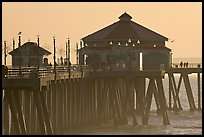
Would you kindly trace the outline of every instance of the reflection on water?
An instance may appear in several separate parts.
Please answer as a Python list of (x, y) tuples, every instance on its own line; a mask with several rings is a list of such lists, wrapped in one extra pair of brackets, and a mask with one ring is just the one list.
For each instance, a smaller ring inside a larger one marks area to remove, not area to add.
[[(139, 124), (140, 125), (136, 127), (132, 127), (132, 121), (130, 116), (128, 119), (128, 124), (126, 125), (114, 127), (112, 121), (108, 121), (104, 124), (99, 127), (97, 126), (91, 126), (80, 129), (70, 131), (65, 134), (94, 135), (128, 135), (126, 134), (132, 135), (130, 134), (139, 135), (186, 135), (186, 134), (190, 135), (192, 134), (197, 135), (201, 135), (202, 133), (202, 111), (189, 111), (189, 105), (184, 85), (182, 80), (182, 82), (181, 87), (179, 95), (180, 95), (181, 104), (183, 108), (183, 110), (178, 112), (169, 111), (168, 113), (169, 115), (170, 125), (166, 126), (164, 126), (162, 121), (162, 117), (161, 115), (157, 115), (156, 110), (156, 105), (154, 100), (154, 98), (152, 103), (151, 110), (149, 118), (148, 126), (142, 126), (141, 123), (141, 117), (137, 115), (137, 120)], [(197, 76), (195, 75), (189, 75), (191, 86), (193, 93), (196, 105), (197, 107)], [(163, 81), (164, 83), (164, 87), (167, 103), (168, 101), (168, 93), (169, 89), (168, 84), (168, 77), (167, 75)], [(202, 74), (201, 76), (201, 106), (202, 104)], [(179, 75), (175, 75), (175, 78), (178, 83)]]

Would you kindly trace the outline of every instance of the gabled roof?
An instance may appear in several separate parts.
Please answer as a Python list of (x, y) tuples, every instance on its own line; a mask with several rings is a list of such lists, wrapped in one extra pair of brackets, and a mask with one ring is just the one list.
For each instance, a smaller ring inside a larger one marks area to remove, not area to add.
[[(27, 42), (25, 43), (21, 46), (20, 47), (21, 51), (22, 50), (26, 48), (30, 48), (30, 50), (38, 51), (39, 48), (39, 54), (42, 55), (49, 55), (52, 53), (50, 52), (45, 49), (41, 47), (38, 48), (38, 46), (36, 42)], [(18, 55), (19, 51), (19, 47), (17, 48), (7, 54), (14, 55)], [(23, 54), (22, 52), (21, 54)]]
[(105, 41), (109, 39), (136, 39), (152, 41), (167, 41), (168, 39), (168, 38), (157, 33), (139, 24), (132, 21), (131, 22), (132, 17), (129, 14), (125, 13), (119, 17), (120, 20), (98, 31), (87, 36), (81, 39), (84, 41)]

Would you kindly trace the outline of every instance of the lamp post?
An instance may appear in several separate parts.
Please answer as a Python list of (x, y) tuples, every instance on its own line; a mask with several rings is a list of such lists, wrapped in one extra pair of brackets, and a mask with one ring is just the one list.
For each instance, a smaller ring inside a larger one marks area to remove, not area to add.
[(39, 75), (40, 60), (40, 58), (39, 55), (40, 57), (39, 49), (40, 51), (39, 47), (40, 49), (39, 44), (39, 40), (40, 34), (38, 32), (37, 36), (37, 40), (38, 48), (38, 64), (37, 71)]
[(4, 62), (6, 67), (6, 56), (7, 58), (6, 51), (6, 41), (4, 41)]
[(66, 41), (65, 50), (65, 59), (66, 63), (65, 64), (68, 62), (67, 57), (67, 51), (68, 45)]
[(82, 78), (83, 76), (82, 64), (83, 60), (82, 62), (83, 57), (82, 48), (82, 40), (80, 40), (80, 47), (81, 51), (80, 55), (81, 53), (80, 57), (80, 61), (81, 59), (80, 64), (81, 76)]
[(69, 78), (69, 80), (71, 76), (70, 72), (71, 74), (70, 65), (70, 38), (68, 38), (68, 63), (67, 61), (68, 68)]
[(110, 69), (112, 72), (112, 47), (113, 43), (114, 42), (110, 41)]
[(76, 43), (76, 63), (78, 66), (78, 43)]
[(22, 77), (21, 66), (21, 48), (20, 50), (21, 42), (21, 32), (18, 33), (19, 41), (19, 47), (18, 45), (19, 51), (19, 77)]
[(54, 78), (56, 81), (56, 55), (55, 54), (56, 54), (55, 41), (56, 37), (54, 36), (53, 36), (54, 47)]
[(15, 48), (15, 39), (13, 37), (13, 51)]

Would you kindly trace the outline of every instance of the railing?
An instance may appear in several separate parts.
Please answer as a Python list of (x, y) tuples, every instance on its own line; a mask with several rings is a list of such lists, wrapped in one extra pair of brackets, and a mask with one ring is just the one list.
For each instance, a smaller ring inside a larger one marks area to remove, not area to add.
[[(44, 67), (40, 67), (38, 72), (37, 67), (22, 67), (21, 70), (22, 77), (26, 78), (27, 77), (34, 77), (38, 76), (40, 77), (44, 77), (52, 73), (54, 73), (54, 67), (50, 66), (46, 66)], [(8, 75), (7, 73), (6, 77), (10, 78), (14, 77), (16, 77), (14, 78), (19, 77), (19, 68), (18, 68), (12, 67), (14, 68), (9, 68), (8, 71)], [(69, 72), (68, 71), (68, 67), (64, 66), (57, 66), (56, 69), (57, 73)], [(79, 67), (75, 65), (74, 65), (70, 67), (71, 72), (75, 71), (79, 71)], [(82, 67), (85, 68), (85, 66)]]
[(189, 63), (186, 65), (185, 66), (183, 62), (182, 67), (180, 63), (172, 63), (172, 68), (198, 68), (198, 66), (199, 64), (201, 69), (202, 67), (202, 63)]
[[(89, 65), (91, 66), (85, 65), (80, 65), (74, 64), (70, 66), (70, 73), (79, 72), (91, 72), (110, 71), (123, 71), (128, 70), (126, 71), (132, 70), (130, 71), (147, 70), (161, 70), (161, 71), (165, 70), (165, 66), (164, 64), (156, 65), (143, 65), (143, 69), (139, 69), (141, 68), (138, 66), (132, 66), (130, 69), (127, 64), (122, 64), (116, 63), (118, 64), (111, 64), (99, 65), (101, 64), (93, 65)], [(53, 74), (54, 72), (54, 67), (52, 66), (44, 66), (39, 68), (39, 72), (37, 71), (37, 67), (22, 67), (21, 69), (22, 77), (26, 78), (27, 77), (35, 77), (39, 76), (40, 77), (44, 77), (50, 74)], [(173, 68), (198, 68), (198, 67), (202, 68), (202, 63), (189, 63), (188, 66), (180, 66), (180, 63), (174, 63), (170, 66)], [(5, 76), (9, 78), (16, 77), (14, 78), (19, 77), (19, 68), (17, 67), (8, 67), (8, 74)], [(68, 75), (69, 71), (69, 67), (67, 66), (56, 66), (57, 75), (58, 74), (67, 73)]]

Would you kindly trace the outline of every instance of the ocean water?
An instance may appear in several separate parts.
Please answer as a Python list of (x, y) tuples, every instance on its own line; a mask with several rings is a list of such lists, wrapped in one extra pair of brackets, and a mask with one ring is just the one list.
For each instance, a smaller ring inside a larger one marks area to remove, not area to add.
[[(202, 135), (202, 111), (190, 111), (189, 108), (188, 97), (187, 99), (186, 91), (184, 86), (183, 79), (182, 82), (179, 94), (181, 103), (183, 110), (176, 112), (172, 111), (168, 111), (169, 121), (170, 119), (170, 125), (165, 126), (164, 124), (163, 126), (163, 120), (162, 116), (157, 114), (156, 109), (156, 105), (154, 100), (154, 98), (151, 106), (148, 124), (147, 126), (143, 126), (141, 121), (141, 117), (137, 115), (137, 120), (139, 125), (135, 127), (132, 126), (132, 121), (131, 117), (128, 117), (128, 123), (127, 125), (117, 126), (113, 126), (113, 121), (108, 121), (99, 127), (97, 126), (88, 126), (81, 129), (76, 129), (68, 132), (65, 134), (90, 135)], [(198, 97), (197, 74), (192, 74), (190, 75), (189, 75), (191, 86), (193, 92), (194, 100), (197, 108), (198, 101)], [(165, 96), (168, 104), (168, 94), (169, 90), (168, 83), (168, 77), (169, 76), (165, 75), (165, 79), (163, 79), (164, 88), (165, 92)], [(201, 76), (201, 105), (202, 107), (202, 73)], [(179, 75), (173, 75), (175, 76), (175, 79), (178, 83), (179, 77)]]

